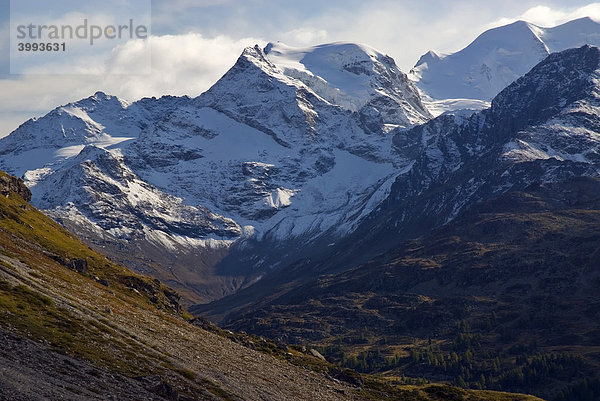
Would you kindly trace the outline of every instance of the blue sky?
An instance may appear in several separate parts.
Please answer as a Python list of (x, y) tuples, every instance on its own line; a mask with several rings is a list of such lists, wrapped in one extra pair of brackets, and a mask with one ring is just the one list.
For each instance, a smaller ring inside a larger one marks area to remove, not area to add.
[[(115, 56), (99, 73), (88, 75), (8, 75), (9, 0), (0, 0), (0, 120), (0, 137), (7, 134), (28, 118), (44, 114), (56, 106), (88, 96), (99, 89), (132, 101), (145, 96), (159, 96), (164, 94), (197, 96), (205, 90), (231, 66), (244, 47), (279, 40), (294, 46), (307, 46), (336, 41), (345, 41), (365, 43), (393, 57), (405, 73), (426, 51), (454, 52), (465, 46), (484, 30), (520, 19), (524, 19), (542, 26), (553, 26), (576, 17), (591, 16), (600, 20), (600, 2), (580, 1), (540, 1), (522, 0), (486, 1), (464, 0), (453, 1), (429, 0), (412, 1), (398, 0), (311, 0), (297, 1), (253, 0), (152, 0), (152, 38), (149, 45), (152, 50), (152, 75), (135, 74), (136, 69), (142, 68), (139, 50), (133, 46), (116, 49)], [(115, 69), (126, 67), (133, 75), (110, 74)], [(36, 13), (56, 3), (40, 0)], [(94, 1), (87, 12), (94, 13), (99, 3)], [(118, 3), (127, 0), (109, 0)], [(84, 4), (84, 0), (75, 3)]]

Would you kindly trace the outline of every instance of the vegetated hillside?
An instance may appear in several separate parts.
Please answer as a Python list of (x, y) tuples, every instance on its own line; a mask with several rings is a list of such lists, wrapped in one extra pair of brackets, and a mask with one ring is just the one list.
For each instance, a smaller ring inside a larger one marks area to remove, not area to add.
[(385, 380), (359, 375), (353, 371), (342, 369), (319, 359), (317, 351), (288, 348), (259, 337), (224, 331), (202, 320), (188, 321), (189, 314), (181, 309), (177, 294), (155, 280), (135, 274), (93, 251), (25, 201), (31, 194), (20, 180), (0, 172), (0, 329), (0, 399), (13, 401), (48, 400), (265, 400), (354, 400), (371, 399), (434, 400), (456, 399), (537, 400), (533, 397), (510, 394), (471, 392), (440, 385), (393, 387)]
[[(117, 399), (175, 399), (178, 392), (180, 399), (304, 399), (302, 395), (327, 399), (350, 399), (342, 392), (352, 390), (279, 359), (256, 352), (192, 325), (185, 320), (176, 294), (155, 280), (137, 275), (94, 252), (9, 190), (0, 199), (0, 304), (2, 344), (0, 399), (105, 399), (111, 395)], [(2, 175), (3, 180), (18, 184), (18, 180)]]
[[(317, 345), (323, 354), (359, 371), (398, 376), (426, 377), (431, 380), (453, 382), (457, 385), (533, 393), (545, 397), (556, 396), (569, 385), (597, 377), (600, 365), (600, 179), (577, 177), (562, 182), (533, 185), (523, 191), (510, 192), (474, 207), (449, 224), (423, 237), (408, 242), (357, 268), (340, 274), (323, 276), (309, 284), (293, 289), (273, 300), (249, 307), (247, 315), (230, 316), (227, 327), (293, 342)], [(557, 399), (598, 399), (600, 393), (590, 393), (592, 386), (580, 384), (563, 392), (574, 397)], [(594, 398), (576, 398), (576, 392), (592, 394)]]

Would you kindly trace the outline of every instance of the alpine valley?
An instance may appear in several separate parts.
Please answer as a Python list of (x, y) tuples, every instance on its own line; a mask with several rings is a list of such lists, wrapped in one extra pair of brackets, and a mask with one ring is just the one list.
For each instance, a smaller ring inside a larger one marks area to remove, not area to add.
[[(399, 383), (446, 382), (462, 387), (520, 392), (558, 400), (584, 400), (600, 398), (600, 297), (598, 215), (600, 208), (600, 48), (600, 24), (587, 18), (546, 29), (522, 21), (485, 32), (466, 48), (452, 55), (425, 54), (407, 77), (391, 58), (367, 46), (342, 42), (300, 49), (277, 43), (246, 48), (233, 67), (206, 92), (197, 97), (144, 98), (133, 103), (99, 92), (88, 98), (56, 108), (43, 117), (29, 120), (0, 142), (0, 169), (21, 178), (32, 193), (31, 203), (96, 250), (141, 274), (152, 276), (179, 292), (190, 311), (224, 327), (297, 345), (346, 368), (387, 376)], [(418, 396), (439, 399), (494, 399), (437, 386)], [(358, 384), (342, 369), (336, 382)], [(203, 327), (224, 333), (200, 318)], [(172, 315), (185, 313), (170, 305)], [(242, 391), (227, 383), (233, 394)]]

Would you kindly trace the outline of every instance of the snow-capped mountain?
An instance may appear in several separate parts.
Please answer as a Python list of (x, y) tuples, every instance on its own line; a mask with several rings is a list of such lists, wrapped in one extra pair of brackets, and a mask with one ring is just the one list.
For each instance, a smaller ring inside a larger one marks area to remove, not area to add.
[(425, 94), (431, 98), (428, 104), (434, 114), (450, 109), (456, 109), (466, 106), (482, 107), (507, 86), (527, 72), (551, 53), (581, 46), (585, 44), (600, 46), (600, 24), (589, 18), (582, 18), (551, 28), (543, 28), (524, 21), (520, 21), (484, 32), (467, 47), (453, 54), (444, 55), (431, 51), (422, 56), (410, 73), (410, 77)]
[(534, 183), (555, 182), (575, 176), (600, 177), (600, 48), (585, 46), (552, 54), (494, 98), (489, 109), (469, 114), (463, 112), (443, 115), (408, 131), (394, 133), (394, 145), (399, 153), (407, 157), (418, 155), (411, 169), (398, 177), (379, 215), (370, 217), (361, 230), (383, 237), (410, 237), (446, 223), (476, 203), (511, 190), (520, 190)]
[[(434, 232), (461, 215), (467, 219), (472, 208), (509, 192), (535, 189), (540, 186), (553, 187), (550, 183), (567, 182), (576, 177), (600, 177), (600, 48), (586, 46), (553, 54), (494, 98), (490, 108), (477, 112), (447, 113), (409, 130), (393, 132), (393, 145), (400, 156), (415, 161), (395, 179), (389, 194), (377, 208), (362, 220), (358, 228), (319, 255), (298, 261), (281, 274), (268, 277), (240, 291), (206, 305), (196, 305), (191, 311), (225, 321), (264, 315), (281, 319), (278, 308), (270, 308), (273, 299), (291, 305), (303, 305), (311, 288), (323, 290), (322, 283), (335, 277), (352, 276), (357, 265), (372, 260), (375, 271), (382, 266), (392, 268), (379, 255), (402, 244), (413, 251), (421, 251), (422, 247), (406, 241)], [(398, 275), (413, 265), (429, 266), (440, 283), (446, 281), (446, 273), (435, 264), (433, 260), (403, 259), (401, 265), (392, 265)], [(336, 300), (329, 299), (325, 305), (329, 316), (346, 314), (355, 320), (353, 300), (348, 303), (345, 293)], [(402, 291), (393, 275), (382, 274), (356, 292), (372, 294), (379, 284), (393, 292)], [(490, 224), (498, 231), (485, 233), (492, 238), (514, 238), (524, 234), (522, 228)], [(430, 243), (426, 246), (445, 254), (456, 245), (450, 235), (439, 243)], [(564, 204), (588, 197), (566, 192), (553, 195)], [(535, 198), (531, 202), (532, 213), (543, 213), (552, 208)], [(453, 291), (462, 291), (462, 287), (454, 287)], [(589, 203), (593, 205), (596, 199), (590, 198)], [(294, 314), (302, 309), (293, 307)], [(476, 249), (483, 254), (488, 249)]]
[[(256, 255), (239, 276), (217, 286), (205, 276), (234, 243), (238, 250), (256, 243), (282, 246), (293, 254), (324, 235), (331, 241), (349, 234), (385, 197), (396, 176), (412, 164), (412, 159), (397, 157), (389, 131), (426, 122), (431, 116), (421, 102), (416, 88), (397, 67), (392, 59), (366, 46), (338, 43), (299, 50), (280, 44), (247, 48), (232, 68), (210, 90), (195, 99), (168, 97), (141, 100), (130, 104), (103, 93), (57, 108), (44, 117), (28, 121), (0, 142), (0, 168), (24, 178), (33, 193), (32, 202), (84, 238), (139, 269), (151, 272), (167, 282), (186, 286), (188, 298), (196, 300), (215, 297), (243, 285), (245, 280), (276, 264), (274, 260)], [(172, 268), (169, 272), (154, 271), (157, 262)]]
[[(178, 287), (190, 302), (218, 298), (250, 284), (273, 269), (330, 252), (357, 257), (346, 250), (366, 244), (370, 252), (383, 251), (401, 237), (415, 235), (445, 223), (475, 203), (506, 190), (539, 181), (550, 181), (573, 175), (597, 175), (597, 136), (598, 48), (586, 47), (552, 55), (493, 99), (491, 108), (480, 112), (460, 111), (431, 120), (417, 89), (388, 56), (366, 46), (342, 43), (300, 49), (278, 43), (246, 48), (235, 64), (213, 87), (197, 98), (167, 96), (129, 103), (103, 93), (57, 108), (43, 117), (28, 121), (0, 142), (0, 168), (24, 178), (33, 193), (33, 203), (89, 242), (129, 265)], [(567, 33), (575, 29), (570, 24), (535, 34), (556, 46), (570, 45)], [(505, 49), (510, 41), (498, 32), (477, 41)], [(534, 29), (530, 24), (512, 24), (516, 28)], [(596, 24), (590, 20), (579, 20), (575, 24)]]

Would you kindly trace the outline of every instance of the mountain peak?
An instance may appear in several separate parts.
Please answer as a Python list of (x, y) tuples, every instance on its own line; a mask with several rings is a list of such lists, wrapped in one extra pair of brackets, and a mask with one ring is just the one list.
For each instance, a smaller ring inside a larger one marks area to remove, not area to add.
[[(258, 104), (269, 104), (286, 92), (286, 102), (294, 99), (297, 105), (291, 104), (276, 108), (279, 114), (282, 108), (289, 112), (286, 118), (297, 121), (312, 131), (317, 120), (313, 111), (317, 103), (361, 114), (361, 127), (368, 133), (383, 133), (398, 126), (406, 127), (426, 121), (431, 116), (422, 104), (416, 89), (396, 65), (393, 59), (366, 45), (340, 42), (305, 48), (295, 48), (280, 42), (271, 42), (262, 50), (258, 45), (246, 48), (234, 66), (206, 93), (198, 97), (201, 104), (222, 109), (223, 102), (248, 109), (248, 104), (257, 109)], [(252, 125), (265, 132), (278, 132), (272, 127), (265, 127), (266, 118)], [(290, 130), (286, 129), (287, 133), (275, 134), (280, 138), (287, 137)], [(256, 110), (251, 114), (256, 117), (262, 111)], [(261, 103), (256, 100), (264, 97), (265, 101)], [(295, 141), (291, 137), (284, 142)], [(270, 111), (264, 115), (274, 113)]]
[(489, 101), (503, 89), (524, 74), (551, 53), (581, 46), (585, 44), (600, 45), (600, 24), (589, 18), (580, 18), (552, 28), (544, 28), (522, 20), (503, 26), (497, 27), (484, 32), (465, 48), (455, 53), (440, 58), (431, 53), (423, 55), (411, 73), (412, 78), (420, 89), (434, 99), (476, 99)]
[(256, 45), (247, 47), (244, 49), (238, 60), (238, 64), (239, 63), (244, 60), (249, 61), (257, 66), (263, 70), (266, 66), (269, 69), (273, 69), (266, 57), (264, 50), (257, 44)]
[(599, 23), (599, 22), (592, 18), (588, 16), (578, 18), (564, 23), (553, 28), (556, 28), (568, 26), (572, 26), (583, 27), (588, 26), (597, 27)]
[(507, 25), (493, 28), (480, 34), (471, 44), (461, 51), (468, 54), (500, 49), (509, 52), (530, 50), (531, 46), (541, 48), (544, 46), (536, 32), (539, 28), (533, 24), (520, 20)]
[(106, 107), (106, 105), (110, 105), (110, 107), (125, 108), (129, 106), (129, 102), (126, 101), (116, 96), (112, 95), (106, 93), (101, 91), (96, 91), (93, 95), (75, 102), (72, 102), (67, 105), (62, 107), (70, 106), (74, 106), (84, 108), (88, 111), (97, 107)]
[(393, 59), (366, 45), (344, 42), (329, 43), (307, 48), (296, 48), (278, 42), (276, 43), (269, 43), (265, 49), (265, 53), (272, 62), (284, 69), (294, 68), (300, 70), (307, 69), (316, 73), (324, 78), (328, 77), (332, 78), (330, 74), (345, 71), (357, 75), (363, 74), (372, 75), (374, 71), (374, 64), (382, 61), (391, 66), (395, 66)]
[(240, 57), (246, 57), (244, 58), (253, 57), (264, 57), (264, 52), (257, 43), (253, 46), (249, 46), (245, 48), (244, 49)]
[(517, 28), (521, 29), (522, 28), (530, 29), (536, 25), (533, 24), (524, 20), (517, 20), (510, 24), (503, 26), (497, 28), (511, 28), (509, 27)]
[(99, 100), (103, 100), (107, 99), (111, 96), (101, 91), (97, 91), (92, 97)]
[(538, 33), (540, 37), (546, 44), (550, 52), (557, 52), (571, 48), (580, 47), (585, 44), (600, 45), (600, 24), (589, 17), (585, 17), (579, 19), (573, 20), (552, 28), (540, 28)]
[(432, 50), (430, 50), (419, 58), (419, 59), (415, 65), (415, 68), (420, 66), (421, 65), (426, 63), (439, 61), (440, 59), (444, 57), (444, 56)]
[(597, 24), (598, 22), (589, 16), (585, 16), (568, 22), (565, 24), (576, 23), (578, 24), (583, 23), (592, 23)]

